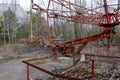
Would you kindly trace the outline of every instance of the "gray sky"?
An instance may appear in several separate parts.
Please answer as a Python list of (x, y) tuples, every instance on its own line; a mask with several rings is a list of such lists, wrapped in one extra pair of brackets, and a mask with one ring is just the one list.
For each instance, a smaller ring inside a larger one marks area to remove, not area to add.
[(19, 0), (18, 2), (25, 10), (29, 10), (30, 6), (30, 0)]
[[(29, 10), (30, 6), (30, 2), (31, 0), (17, 0), (17, 1), (25, 10)], [(35, 2), (33, 3), (39, 4), (45, 4), (46, 5), (48, 3), (45, 3), (49, 1), (47, 0), (33, 0)], [(43, 1), (44, 1), (44, 2), (43, 3)], [(43, 6), (44, 5), (42, 5), (42, 6)]]
[[(16, 3), (21, 5), (23, 8), (23, 9), (28, 10), (29, 10), (30, 6), (30, 0), (16, 0)], [(0, 0), (0, 3), (15, 3), (15, 0)], [(33, 0), (38, 3), (39, 0)]]
[[(23, 9), (28, 10), (30, 9), (30, 0), (16, 0), (17, 3), (20, 4), (23, 7)], [(41, 6), (47, 5), (47, 3), (46, 2), (48, 2), (48, 0), (33, 0), (35, 3), (38, 3), (40, 5), (40, 4), (45, 4)], [(11, 2), (14, 3), (15, 2), (15, 0), (0, 0), (0, 3), (11, 3)], [(89, 3), (92, 3), (90, 2), (91, 0), (86, 0), (87, 3), (89, 7)], [(110, 2), (112, 2), (113, 3), (113, 1), (115, 2), (117, 2), (118, 0), (111, 0)], [(41, 2), (41, 1), (44, 1), (44, 2)], [(40, 2), (41, 2), (41, 3)]]

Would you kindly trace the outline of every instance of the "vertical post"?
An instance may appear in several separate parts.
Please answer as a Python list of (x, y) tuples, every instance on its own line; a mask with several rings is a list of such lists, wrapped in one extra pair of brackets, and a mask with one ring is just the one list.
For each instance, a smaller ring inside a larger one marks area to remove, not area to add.
[(94, 60), (92, 60), (92, 80), (94, 80)]
[(30, 42), (34, 41), (33, 40), (33, 36), (32, 25), (32, 10), (33, 0), (29, 1), (31, 2), (30, 5)]
[(75, 54), (73, 54), (73, 65), (75, 65)]
[(48, 27), (48, 31), (50, 38), (52, 36), (51, 33), (50, 28), (49, 21), (48, 17), (49, 19), (49, 14), (48, 14), (51, 1), (52, 0), (49, 0), (47, 7), (47, 21)]
[(108, 46), (108, 50), (110, 47), (110, 37), (107, 38)]
[(29, 80), (29, 65), (27, 65), (27, 80)]
[(110, 55), (109, 51), (111, 42), (110, 44), (110, 37), (108, 37), (107, 40), (108, 45), (107, 46), (107, 53), (108, 57)]

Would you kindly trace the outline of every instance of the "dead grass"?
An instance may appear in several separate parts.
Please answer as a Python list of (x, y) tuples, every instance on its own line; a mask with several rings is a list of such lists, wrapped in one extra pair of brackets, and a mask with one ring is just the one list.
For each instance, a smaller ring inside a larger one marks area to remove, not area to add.
[(31, 59), (29, 58), (33, 59), (31, 58), (36, 58), (36, 56), (34, 55), (30, 55), (32, 56), (14, 56), (16, 57), (12, 56), (8, 56), (2, 59), (0, 59), (0, 63), (7, 62), (11, 60), (16, 60), (28, 58)]
[(47, 63), (44, 61), (39, 61), (41, 60), (37, 61), (34, 61), (34, 64), (37, 65)]

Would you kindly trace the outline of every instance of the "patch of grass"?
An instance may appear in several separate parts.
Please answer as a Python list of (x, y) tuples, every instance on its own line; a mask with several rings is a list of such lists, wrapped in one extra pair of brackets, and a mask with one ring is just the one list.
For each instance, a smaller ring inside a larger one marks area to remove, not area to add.
[(110, 78), (111, 76), (111, 74), (107, 74), (103, 73), (104, 74), (100, 73), (95, 73), (95, 76), (98, 77)]
[(34, 64), (37, 65), (47, 63), (44, 61), (34, 61)]
[(78, 68), (74, 70), (76, 71), (74, 72), (82, 73), (86, 75), (88, 75), (92, 73), (87, 70), (83, 68)]

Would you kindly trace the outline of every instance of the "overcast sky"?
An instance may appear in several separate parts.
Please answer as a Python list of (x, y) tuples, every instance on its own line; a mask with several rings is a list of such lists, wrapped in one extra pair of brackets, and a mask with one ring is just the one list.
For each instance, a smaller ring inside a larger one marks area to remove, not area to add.
[[(25, 10), (29, 10), (30, 6), (30, 0), (16, 0), (16, 1), (16, 3), (21, 5)], [(10, 2), (14, 3), (15, 1), (15, 0), (0, 0), (0, 3), (12, 3)]]
[[(30, 6), (30, 0), (16, 0), (17, 4), (19, 4), (24, 8), (22, 9), (29, 10)], [(48, 2), (48, 0), (33, 0), (35, 3), (42, 4), (48, 4), (45, 2)], [(14, 3), (16, 1), (14, 0), (0, 0), (0, 3), (12, 3), (10, 2)], [(87, 4), (89, 5), (89, 4), (91, 0), (86, 0)], [(111, 0), (110, 3), (112, 1), (117, 2), (119, 0)], [(39, 3), (41, 2), (39, 1), (44, 1), (44, 3), (43, 2)]]
[[(30, 2), (31, 0), (16, 0), (16, 3), (21, 5), (25, 10), (29, 10), (30, 6)], [(45, 2), (48, 2), (48, 0), (33, 0), (35, 2), (33, 3), (41, 4), (39, 3), (44, 4), (48, 4)], [(12, 3), (10, 2), (15, 3), (15, 0), (0, 0), (0, 3)], [(45, 1), (43, 2), (40, 1)]]

